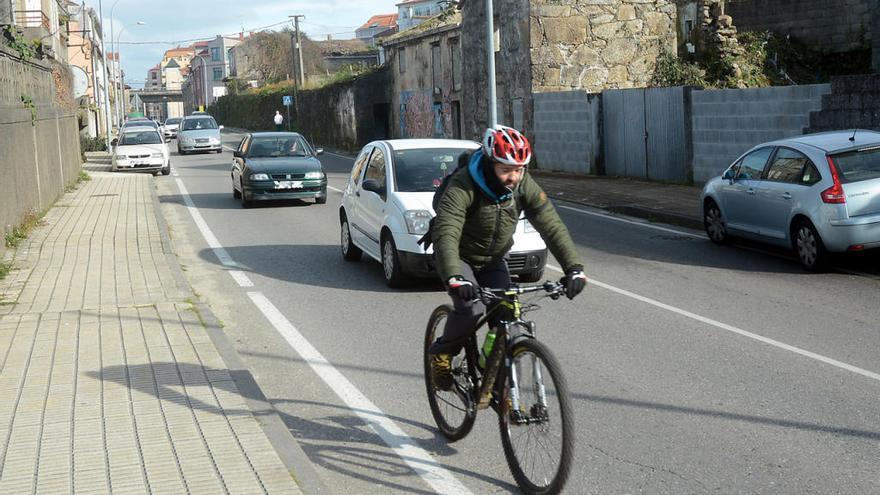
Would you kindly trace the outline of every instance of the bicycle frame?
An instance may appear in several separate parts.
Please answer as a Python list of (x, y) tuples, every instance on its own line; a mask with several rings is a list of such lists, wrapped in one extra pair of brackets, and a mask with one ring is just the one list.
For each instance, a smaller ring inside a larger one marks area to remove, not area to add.
[[(516, 290), (507, 290), (504, 294), (509, 299), (501, 299), (479, 319), (475, 326), (474, 333), (466, 350), (470, 363), (476, 363), (478, 358), (478, 351), (476, 331), (484, 325), (497, 313), (508, 309), (512, 314), (512, 319), (508, 321), (501, 321), (499, 326), (496, 330), (495, 342), (486, 362), (486, 366), (479, 378), (475, 369), (470, 371), (475, 382), (480, 384), (479, 394), (474, 398), (477, 402), (477, 409), (487, 409), (491, 403), (492, 393), (502, 361), (506, 370), (511, 392), (511, 404), (514, 410), (519, 410), (519, 397), (514, 366), (510, 358), (509, 352), (512, 348), (513, 342), (509, 341), (510, 330), (513, 325), (521, 326), (526, 329), (525, 333), (517, 337), (534, 338), (534, 323), (522, 319), (522, 307)], [(540, 386), (541, 401), (545, 401), (540, 371), (536, 370), (536, 379)]]

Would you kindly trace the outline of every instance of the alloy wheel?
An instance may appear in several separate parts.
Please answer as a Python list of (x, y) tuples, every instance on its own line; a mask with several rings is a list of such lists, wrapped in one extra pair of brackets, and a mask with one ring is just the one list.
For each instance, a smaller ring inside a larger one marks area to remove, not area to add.
[(806, 225), (801, 225), (797, 234), (797, 247), (798, 255), (803, 264), (808, 267), (815, 265), (818, 253), (817, 241), (811, 229)]
[(383, 245), (383, 253), (382, 260), (384, 272), (386, 280), (390, 280), (394, 277), (395, 265), (395, 259), (394, 246), (390, 240), (386, 240)]
[(351, 243), (350, 235), (349, 226), (347, 221), (342, 223), (341, 232), (341, 243), (342, 247), (343, 255), (347, 255), (349, 253), (350, 241)]
[(712, 241), (719, 244), (724, 242), (727, 238), (726, 226), (725, 225), (720, 211), (717, 205), (711, 203), (707, 208), (704, 217), (704, 223), (707, 234)]

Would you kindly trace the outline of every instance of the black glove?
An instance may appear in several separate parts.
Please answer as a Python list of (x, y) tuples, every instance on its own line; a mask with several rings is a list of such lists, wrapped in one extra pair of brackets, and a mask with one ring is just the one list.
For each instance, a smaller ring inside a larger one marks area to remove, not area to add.
[(477, 298), (477, 289), (472, 283), (461, 276), (458, 275), (450, 277), (447, 282), (448, 292), (451, 296), (455, 296), (465, 301), (471, 301)]
[(585, 287), (587, 282), (587, 278), (583, 271), (583, 267), (579, 265), (575, 265), (566, 270), (565, 275), (560, 281), (564, 288), (566, 297), (570, 300), (582, 292)]

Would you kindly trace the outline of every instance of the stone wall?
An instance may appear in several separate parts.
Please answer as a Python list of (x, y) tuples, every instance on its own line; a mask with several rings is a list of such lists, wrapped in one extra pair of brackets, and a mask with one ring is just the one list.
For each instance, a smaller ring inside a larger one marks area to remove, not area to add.
[(860, 48), (874, 38), (872, 31), (875, 16), (880, 8), (880, 0), (726, 0), (725, 13), (733, 17), (733, 21), (740, 31), (758, 31), (771, 30), (778, 33), (789, 34), (803, 41), (833, 52), (842, 52)]
[(606, 89), (617, 89), (647, 86), (652, 74), (656, 59), (663, 50), (676, 53), (676, 27), (677, 9), (674, 1), (660, 0), (577, 0), (562, 2), (551, 0), (532, 1), (530, 41), (534, 92), (584, 89), (593, 93)]
[(543, 170), (563, 171), (577, 173), (598, 173), (598, 163), (602, 148), (600, 137), (601, 120), (599, 95), (590, 94), (583, 90), (540, 93), (534, 95), (534, 117), (535, 127), (534, 146), (535, 160), (537, 167)]
[[(78, 125), (75, 113), (54, 106), (55, 88), (50, 67), (42, 62), (20, 61), (12, 54), (0, 48), (0, 149), (3, 153), (0, 168), (0, 233), (5, 233), (20, 223), (29, 212), (40, 212), (51, 206), (63, 193), (66, 185), (76, 181), (81, 167)], [(22, 103), (22, 96), (28, 96), (33, 103), (33, 112)], [(0, 260), (6, 243), (0, 242)]]
[[(384, 123), (376, 109), (387, 107), (390, 101), (390, 88), (392, 83), (386, 68), (365, 76), (318, 89), (299, 92), (298, 117), (291, 108), (293, 130), (302, 133), (313, 143), (320, 146), (326, 145), (348, 150), (356, 150), (369, 141), (387, 138), (387, 112)], [(252, 130), (274, 130), (272, 118), (276, 110), (282, 110), (282, 95), (289, 94), (289, 90), (276, 93), (230, 95), (219, 98), (217, 103), (208, 109), (222, 125)]]
[(749, 148), (766, 141), (801, 135), (809, 124), (810, 112), (821, 109), (822, 96), (832, 91), (829, 84), (769, 88), (692, 91), (693, 151), (693, 177), (695, 183), (701, 183), (718, 174)]

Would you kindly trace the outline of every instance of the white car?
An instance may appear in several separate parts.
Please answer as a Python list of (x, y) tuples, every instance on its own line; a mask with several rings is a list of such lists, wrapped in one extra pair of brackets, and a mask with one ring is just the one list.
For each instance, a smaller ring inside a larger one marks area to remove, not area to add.
[(163, 133), (166, 139), (172, 139), (177, 138), (179, 128), (182, 118), (176, 117), (171, 117), (166, 120), (161, 127)]
[[(435, 190), (445, 175), (454, 171), (462, 154), (478, 148), (479, 144), (471, 141), (438, 139), (402, 139), (371, 142), (364, 147), (355, 161), (350, 178), (343, 194), (340, 211), (342, 255), (346, 260), (355, 261), (364, 253), (382, 263), (385, 281), (391, 287), (402, 287), (411, 276), (431, 276), (435, 274), (433, 246), (426, 251), (417, 243), (427, 230), (430, 219), (435, 215), (432, 205)], [(522, 282), (538, 281), (542, 277), (548, 251), (543, 240), (526, 220), (521, 218), (514, 237), (514, 244), (509, 254), (508, 263), (511, 273), (517, 275)]]
[(170, 153), (163, 137), (158, 130), (148, 127), (135, 127), (131, 128), (124, 128), (119, 138), (112, 141), (113, 149), (111, 171), (147, 171), (155, 175), (162, 174), (167, 176), (170, 172)]

